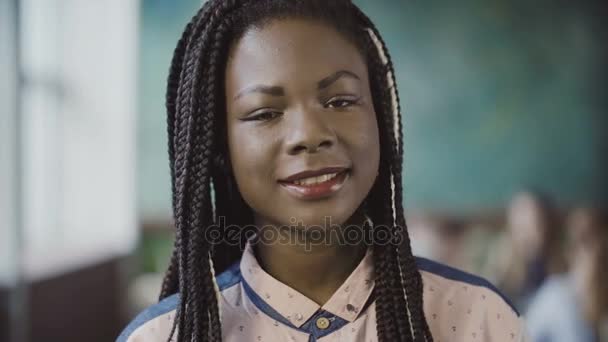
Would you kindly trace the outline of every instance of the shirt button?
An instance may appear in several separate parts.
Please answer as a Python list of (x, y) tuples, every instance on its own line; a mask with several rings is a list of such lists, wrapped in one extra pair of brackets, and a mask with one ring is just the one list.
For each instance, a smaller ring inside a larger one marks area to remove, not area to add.
[(330, 327), (330, 320), (324, 317), (319, 317), (316, 322), (316, 326), (320, 329), (324, 330)]
[(297, 313), (295, 316), (295, 317), (297, 321), (301, 321), (303, 319), (303, 315), (301, 313)]

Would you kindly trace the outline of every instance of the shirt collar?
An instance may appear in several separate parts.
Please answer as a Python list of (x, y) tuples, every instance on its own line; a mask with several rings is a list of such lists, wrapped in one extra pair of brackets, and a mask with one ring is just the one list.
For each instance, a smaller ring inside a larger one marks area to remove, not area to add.
[(371, 249), (367, 250), (365, 255), (359, 264), (346, 280), (322, 307), (302, 294), (276, 279), (264, 271), (257, 261), (251, 244), (248, 242), (244, 251), (240, 264), (241, 273), (243, 278), (255, 293), (270, 306), (294, 325), (299, 328), (307, 321), (320, 309), (324, 310), (350, 322), (354, 321), (362, 311), (372, 292), (374, 285), (373, 259)]

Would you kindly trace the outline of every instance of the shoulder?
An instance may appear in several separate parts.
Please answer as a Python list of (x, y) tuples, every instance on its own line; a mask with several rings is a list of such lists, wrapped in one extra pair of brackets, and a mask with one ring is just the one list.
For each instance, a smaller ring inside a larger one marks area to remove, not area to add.
[(526, 314), (527, 320), (535, 326), (540, 325), (542, 321), (546, 324), (551, 324), (563, 317), (575, 315), (575, 310), (560, 310), (564, 307), (576, 308), (576, 301), (570, 287), (567, 277), (560, 275), (555, 275), (549, 277), (541, 286), (532, 299)]
[[(569, 341), (574, 340), (585, 341), (589, 341), (593, 340), (593, 330), (584, 319), (572, 285), (571, 279), (565, 275), (553, 275), (548, 278), (533, 297), (526, 315), (527, 324), (531, 336), (536, 340), (542, 337), (551, 337), (558, 341)], [(568, 311), (563, 309), (568, 307)]]
[(519, 313), (509, 299), (505, 296), (491, 283), (483, 278), (428, 259), (416, 257), (417, 265), (423, 280), (424, 292), (424, 311), (433, 333), (442, 339), (467, 338), (479, 336), (485, 341), (520, 341), (526, 333)]
[(540, 307), (551, 306), (557, 307), (566, 304), (569, 306), (576, 306), (576, 297), (574, 291), (574, 289), (568, 276), (561, 274), (556, 275), (552, 275), (547, 278), (539, 288), (532, 298), (530, 304), (530, 310)]
[(147, 330), (155, 331), (158, 334), (163, 332), (156, 329), (145, 329), (148, 327), (156, 327), (163, 326), (168, 329), (166, 333), (167, 338), (172, 326), (174, 313), (179, 303), (179, 294), (174, 294), (149, 307), (136, 316), (120, 334), (116, 341), (119, 342), (134, 341), (133, 336), (142, 335), (140, 341), (150, 340), (151, 336), (144, 336), (146, 331)]
[[(152, 341), (157, 340), (162, 341), (166, 341), (173, 327), (173, 321), (175, 316), (175, 312), (179, 304), (179, 294), (174, 294), (149, 307), (135, 317), (122, 332), (116, 341), (121, 342)], [(221, 293), (225, 294), (224, 291), (238, 284), (241, 280), (241, 275), (239, 263), (237, 262), (231, 266), (215, 278)]]
[(510, 309), (519, 317), (519, 313), (512, 302), (498, 289), (490, 282), (483, 278), (443, 264), (424, 258), (416, 257), (417, 265), (422, 274), (424, 280), (430, 284), (435, 284), (442, 290), (461, 290), (464, 292), (471, 290), (470, 294), (479, 294), (482, 300), (492, 297)]

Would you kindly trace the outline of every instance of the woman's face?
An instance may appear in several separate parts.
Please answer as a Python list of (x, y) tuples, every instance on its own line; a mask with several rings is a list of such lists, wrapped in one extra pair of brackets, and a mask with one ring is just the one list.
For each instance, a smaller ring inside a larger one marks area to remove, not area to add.
[(352, 216), (369, 192), (376, 178), (379, 164), (379, 144), (378, 129), (370, 90), (366, 62), (356, 47), (331, 27), (309, 20), (284, 19), (272, 21), (260, 28), (250, 29), (231, 49), (226, 71), (225, 93), (226, 97), (228, 146), (234, 175), (243, 198), (254, 211), (257, 225), (289, 225), (296, 220), (306, 226), (323, 224), (325, 217), (331, 217), (332, 224), (342, 224)]

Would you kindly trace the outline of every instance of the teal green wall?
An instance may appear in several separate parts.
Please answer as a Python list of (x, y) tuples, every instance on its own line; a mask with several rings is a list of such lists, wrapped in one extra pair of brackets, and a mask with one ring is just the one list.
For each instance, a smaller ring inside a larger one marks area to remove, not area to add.
[(452, 209), (500, 206), (516, 189), (525, 184), (531, 184), (557, 195), (563, 203), (605, 198), (605, 176), (607, 171), (599, 144), (608, 137), (600, 122), (606, 111), (599, 107), (595, 90), (605, 48), (590, 15), (592, 8), (556, 7), (557, 1), (497, 1), (477, 0), (453, 2), (439, 1), (395, 1), (363, 0), (357, 1), (379, 26), (393, 55), (404, 109), (405, 131), (405, 202), (412, 207), (438, 207)]
[(166, 116), (164, 104), (166, 81), (173, 51), (185, 25), (197, 11), (200, 1), (186, 0), (175, 1), (163, 0), (142, 0), (142, 10), (140, 34), (139, 107), (138, 154), (138, 203), (140, 215), (145, 219), (166, 219), (170, 214), (170, 178), (168, 158), (168, 150), (166, 130)]
[[(405, 137), (405, 197), (408, 208), (460, 210), (500, 207), (516, 189), (529, 184), (553, 193), (564, 203), (606, 199), (606, 159), (605, 155), (606, 121), (600, 89), (605, 85), (598, 75), (604, 67), (606, 49), (591, 8), (556, 6), (557, 1), (503, 1), (473, 0), (456, 2), (418, 1), (361, 0), (356, 2), (370, 15), (384, 35), (394, 60), (403, 109)], [(167, 215), (170, 201), (163, 98), (166, 74), (173, 48), (185, 23), (194, 13), (199, 1), (174, 2), (163, 0), (144, 0), (141, 54), (141, 83), (139, 157), (139, 193), (141, 213), (146, 216)]]

